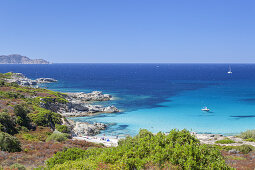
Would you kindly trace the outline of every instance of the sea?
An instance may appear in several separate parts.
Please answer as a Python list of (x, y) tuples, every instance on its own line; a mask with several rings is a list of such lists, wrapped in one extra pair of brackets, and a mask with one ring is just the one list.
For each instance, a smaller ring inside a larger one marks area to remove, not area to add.
[[(0, 72), (19, 72), (32, 79), (43, 77), (55, 78), (59, 82), (42, 85), (49, 89), (61, 92), (83, 92), (100, 91), (112, 95), (114, 100), (102, 102), (94, 102), (97, 104), (106, 105), (114, 105), (122, 111), (118, 113), (110, 113), (87, 117), (77, 117), (72, 119), (76, 121), (91, 122), (103, 122), (109, 125), (107, 129), (102, 131), (100, 135), (118, 136), (136, 135), (140, 129), (147, 129), (153, 133), (162, 132), (168, 132), (172, 129), (185, 129), (199, 133), (218, 133), (226, 135), (230, 135), (237, 134), (248, 129), (255, 129), (255, 64), (161, 64), (154, 63), (150, 64), (60, 64), (38, 65), (0, 65)], [(205, 106), (209, 108), (209, 113), (201, 110)], [(228, 75), (227, 73), (230, 66), (233, 73)]]

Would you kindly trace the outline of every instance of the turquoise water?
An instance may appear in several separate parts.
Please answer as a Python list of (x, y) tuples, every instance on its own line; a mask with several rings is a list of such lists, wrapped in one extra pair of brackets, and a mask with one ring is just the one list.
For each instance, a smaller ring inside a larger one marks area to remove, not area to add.
[[(5, 72), (9, 71), (20, 72), (31, 78), (46, 77), (51, 77), (60, 80), (56, 83), (48, 84), (44, 85), (53, 90), (64, 92), (89, 92), (93, 90), (99, 90), (113, 95), (116, 100), (99, 103), (106, 105), (115, 105), (123, 112), (111, 114), (102, 114), (91, 117), (73, 118), (75, 120), (82, 121), (101, 122), (108, 123), (109, 127), (101, 134), (112, 135), (134, 135), (138, 133), (139, 129), (145, 128), (153, 132), (163, 131), (167, 132), (174, 128), (181, 129), (185, 128), (197, 132), (210, 133), (236, 134), (247, 129), (255, 129), (254, 123), (255, 119), (255, 64), (231, 64), (233, 75), (227, 75), (229, 64), (54, 64), (50, 65), (1, 65), (0, 72)], [(211, 112), (204, 112), (200, 110), (205, 106), (210, 107)]]
[[(86, 118), (85, 120), (109, 123), (115, 123), (117, 124), (104, 132), (109, 135), (120, 134), (125, 134), (134, 135), (138, 133), (139, 129), (144, 128), (156, 133), (160, 131), (166, 132), (174, 128), (181, 129), (185, 128), (200, 133), (222, 133), (227, 135), (236, 134), (247, 129), (254, 129), (255, 107), (253, 98), (246, 99), (252, 94), (255, 94), (254, 88), (249, 87), (250, 82), (236, 82), (232, 81), (220, 86), (216, 85), (191, 91), (185, 91), (175, 96), (168, 98), (168, 101), (160, 103), (159, 107), (140, 109), (129, 112), (125, 112), (122, 114), (114, 114), (102, 116)], [(208, 106), (211, 111), (209, 112), (200, 111), (202, 106)], [(124, 129), (118, 128), (119, 125), (125, 127)], [(77, 120), (82, 120), (79, 118), (74, 118)]]

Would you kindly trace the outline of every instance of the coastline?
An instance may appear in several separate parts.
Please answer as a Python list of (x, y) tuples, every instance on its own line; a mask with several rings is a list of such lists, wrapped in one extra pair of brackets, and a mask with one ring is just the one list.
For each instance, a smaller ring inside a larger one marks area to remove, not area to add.
[[(98, 134), (108, 126), (106, 124), (93, 122), (93, 124), (86, 122), (78, 122), (67, 118), (74, 117), (82, 117), (93, 116), (104, 113), (113, 113), (121, 111), (112, 106), (104, 107), (99, 106), (101, 105), (93, 105), (94, 102), (107, 101), (117, 99), (109, 94), (104, 94), (100, 91), (94, 91), (90, 93), (77, 92), (75, 93), (65, 93), (61, 94), (69, 102), (65, 103), (57, 103), (55, 102), (46, 104), (42, 102), (41, 107), (51, 110), (55, 111), (68, 119), (67, 120), (62, 124), (69, 126), (73, 130), (73, 139), (82, 140), (95, 143), (101, 143), (106, 146), (118, 146), (118, 141), (117, 137), (111, 136), (94, 136)], [(230, 146), (239, 146), (245, 144), (255, 146), (255, 142), (249, 142), (235, 136), (224, 136), (220, 134), (210, 134), (196, 133), (192, 132), (199, 141), (203, 144), (207, 144), (214, 145), (216, 141), (221, 140), (228, 138), (235, 142), (231, 144), (219, 144), (217, 145)], [(14, 79), (8, 81), (13, 82), (17, 82), (23, 86), (32, 86), (43, 83), (50, 83), (58, 81), (50, 78), (39, 78), (35, 80), (29, 79), (20, 73), (14, 73)], [(67, 112), (68, 107), (72, 108), (71, 112)], [(34, 81), (38, 82), (33, 85)], [(106, 140), (102, 140), (103, 137)]]

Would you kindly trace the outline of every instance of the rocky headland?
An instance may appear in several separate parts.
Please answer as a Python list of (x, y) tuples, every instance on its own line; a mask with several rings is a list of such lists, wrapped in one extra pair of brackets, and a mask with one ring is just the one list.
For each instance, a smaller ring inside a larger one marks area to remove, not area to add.
[[(93, 101), (102, 101), (111, 100), (112, 96), (108, 94), (102, 94), (104, 93), (97, 91), (93, 91), (95, 92), (87, 93), (70, 93), (62, 94), (65, 98), (67, 102), (62, 102), (64, 103), (59, 102), (56, 100), (50, 101), (46, 99), (48, 98), (42, 98), (40, 104), (41, 107), (58, 113), (62, 115), (62, 117), (68, 118), (69, 117), (78, 117), (91, 116), (96, 114), (105, 113), (114, 113), (119, 112), (119, 108), (118, 110), (115, 106), (110, 106), (94, 105), (90, 103)], [(94, 122), (95, 123), (81, 122), (73, 121), (69, 119), (65, 119), (64, 124), (68, 126), (69, 126), (71, 130), (72, 128), (73, 136), (81, 136), (83, 135), (92, 136), (100, 133), (100, 130), (104, 130), (107, 126), (107, 124)]]
[[(57, 98), (50, 98), (45, 97), (40, 99), (39, 105), (43, 108), (60, 114), (61, 116), (66, 118), (71, 117), (78, 117), (91, 116), (96, 114), (105, 113), (115, 113), (120, 111), (114, 106), (110, 106), (94, 105), (93, 102), (100, 101), (107, 101), (112, 99), (112, 96), (108, 94), (104, 94), (100, 91), (94, 91), (90, 93), (77, 92), (79, 93), (59, 93), (61, 100)], [(65, 124), (68, 125), (73, 132), (73, 135), (95, 135), (108, 126), (106, 124), (93, 122), (92, 124), (85, 122), (76, 122), (66, 119)], [(36, 87), (41, 84), (46, 83), (53, 83), (58, 81), (52, 78), (38, 78), (34, 80), (28, 78), (21, 73), (10, 73), (11, 75), (6, 81), (9, 83), (16, 83), (21, 86), (30, 87)]]
[(11, 55), (0, 55), (0, 64), (49, 64), (51, 63), (47, 61), (42, 59), (31, 59), (25, 56), (24, 56), (17, 54), (13, 54)]

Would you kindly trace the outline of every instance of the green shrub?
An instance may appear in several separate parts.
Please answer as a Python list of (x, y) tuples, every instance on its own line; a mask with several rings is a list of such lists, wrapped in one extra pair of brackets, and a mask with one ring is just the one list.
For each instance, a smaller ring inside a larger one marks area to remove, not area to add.
[(247, 138), (249, 139), (244, 139), (244, 141), (255, 142), (255, 139), (253, 138)]
[(52, 94), (57, 96), (55, 97), (38, 97), (39, 101), (44, 103), (47, 104), (58, 102), (59, 103), (63, 103), (64, 104), (68, 102), (65, 98), (60, 95), (60, 93), (54, 93)]
[(16, 87), (19, 87), (18, 83), (14, 82), (13, 82), (9, 84), (11, 85), (10, 86), (18, 88)]
[(27, 134), (22, 134), (22, 138), (26, 140), (33, 141), (38, 141), (37, 137), (31, 134), (25, 133)]
[(120, 141), (119, 146), (110, 148), (96, 148), (85, 150), (74, 148), (57, 153), (46, 162), (48, 168), (63, 169), (144, 169), (147, 164), (151, 163), (155, 166), (161, 168), (167, 163), (178, 166), (181, 169), (230, 169), (226, 164), (219, 150), (212, 146), (199, 144), (200, 142), (186, 130), (179, 131), (177, 130), (173, 130), (167, 135), (160, 133), (154, 135), (146, 130), (141, 130), (137, 136), (133, 137), (128, 137), (125, 139)]
[(8, 133), (13, 135), (13, 134), (17, 133), (17, 130), (15, 126), (16, 126), (15, 123), (9, 115), (9, 114), (5, 112), (1, 112), (3, 113), (0, 113), (0, 131)]
[(255, 148), (253, 146), (249, 145), (242, 145), (238, 147), (238, 150), (243, 153), (246, 154), (247, 154), (253, 150)]
[(56, 128), (59, 132), (66, 133), (70, 133), (71, 131), (68, 126), (64, 125), (60, 125), (58, 124), (57, 123)]
[(16, 116), (16, 121), (18, 125), (23, 126), (29, 128), (30, 126), (30, 121), (31, 121), (27, 115), (28, 115), (29, 111), (25, 106), (21, 105), (15, 105), (14, 108), (14, 112)]
[(236, 142), (228, 138), (224, 138), (226, 139), (219, 140), (214, 143), (223, 144), (227, 144), (236, 143)]
[(246, 131), (241, 133), (240, 136), (241, 138), (245, 139), (249, 139), (250, 138), (255, 139), (255, 130), (248, 130)]
[(56, 124), (60, 124), (62, 123), (61, 119), (61, 115), (57, 113), (53, 112), (49, 110), (34, 106), (36, 107), (33, 107), (37, 109), (35, 110), (39, 112), (37, 113), (31, 113), (28, 115), (29, 117), (32, 121), (33, 122), (37, 125), (40, 126), (48, 127), (49, 126), (53, 128), (54, 128)]
[(67, 140), (67, 139), (69, 136), (70, 135), (63, 133), (59, 132), (55, 132), (51, 134), (46, 140), (46, 142), (50, 141), (54, 141), (61, 142)]
[(0, 80), (0, 87), (6, 86), (5, 85), (5, 81), (4, 80)]
[(19, 141), (16, 137), (9, 135), (8, 133), (0, 132), (0, 149), (3, 151), (13, 152), (17, 152), (21, 151), (21, 145)]
[(26, 167), (23, 165), (16, 163), (10, 166), (11, 169), (20, 170), (26, 170)]

